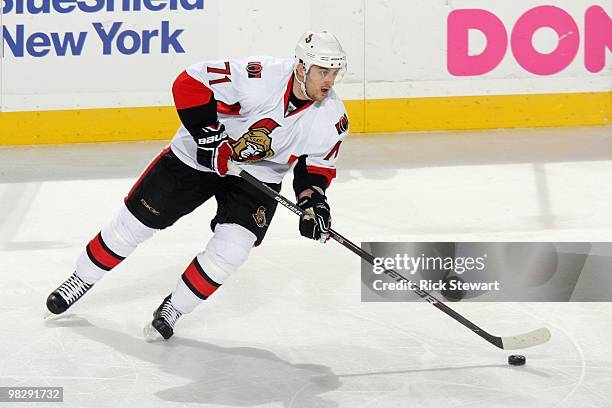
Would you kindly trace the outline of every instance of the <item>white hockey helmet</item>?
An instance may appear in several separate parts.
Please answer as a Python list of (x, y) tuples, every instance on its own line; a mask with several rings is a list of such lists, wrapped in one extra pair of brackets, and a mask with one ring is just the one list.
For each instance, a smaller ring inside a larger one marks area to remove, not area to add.
[(337, 37), (331, 33), (327, 31), (316, 32), (308, 31), (301, 36), (295, 49), (296, 67), (301, 61), (304, 65), (304, 73), (307, 73), (312, 65), (316, 65), (326, 68), (339, 68), (338, 79), (340, 79), (346, 71), (347, 65), (346, 55)]

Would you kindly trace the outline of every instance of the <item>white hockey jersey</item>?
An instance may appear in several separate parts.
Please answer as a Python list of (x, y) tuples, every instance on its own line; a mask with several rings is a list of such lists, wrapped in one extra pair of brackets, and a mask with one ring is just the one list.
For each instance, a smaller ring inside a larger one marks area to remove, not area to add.
[[(346, 109), (342, 101), (332, 89), (323, 101), (310, 103), (297, 110), (288, 105), (293, 82), (293, 59), (282, 59), (264, 56), (259, 56), (244, 60), (200, 62), (189, 67), (186, 73), (212, 90), (216, 99), (219, 121), (224, 124), (229, 136), (234, 140), (232, 144), (239, 166), (264, 182), (279, 183), (298, 157), (306, 155), (306, 166), (309, 173), (324, 175), (329, 183), (335, 176), (335, 165), (341, 143), (348, 133), (348, 121)], [(196, 143), (185, 127), (181, 125), (171, 142), (171, 149), (178, 158), (190, 167), (203, 171), (211, 171), (196, 161)]]

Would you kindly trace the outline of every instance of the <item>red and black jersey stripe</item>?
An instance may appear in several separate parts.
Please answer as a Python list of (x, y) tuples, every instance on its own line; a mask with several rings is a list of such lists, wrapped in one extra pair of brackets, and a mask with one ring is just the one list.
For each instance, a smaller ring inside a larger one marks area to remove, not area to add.
[(310, 176), (315, 175), (320, 175), (325, 177), (326, 189), (330, 185), (332, 180), (336, 177), (336, 169), (332, 168), (328, 168), (316, 166), (306, 166), (307, 172)]
[(185, 109), (208, 104), (213, 94), (211, 89), (207, 87), (201, 82), (192, 77), (184, 70), (175, 80), (172, 87), (172, 91), (175, 104), (177, 110)]
[(308, 166), (306, 163), (306, 154), (297, 158), (297, 163), (294, 168), (293, 188), (297, 197), (304, 190), (313, 186), (317, 186), (324, 191), (328, 188), (332, 180), (336, 175), (335, 169), (312, 166)]
[(93, 264), (106, 271), (110, 271), (112, 269), (125, 259), (125, 258), (112, 251), (106, 244), (102, 238), (101, 233), (98, 233), (89, 243), (86, 248), (87, 255)]
[(217, 109), (217, 102), (211, 89), (206, 86), (201, 82), (192, 77), (184, 70), (174, 81), (172, 89), (175, 106), (180, 119), (183, 124), (193, 137), (202, 136), (204, 132), (202, 128), (215, 124), (218, 118)]
[(182, 275), (182, 279), (195, 295), (204, 300), (213, 294), (221, 285), (210, 278), (203, 269), (196, 258), (195, 257)]

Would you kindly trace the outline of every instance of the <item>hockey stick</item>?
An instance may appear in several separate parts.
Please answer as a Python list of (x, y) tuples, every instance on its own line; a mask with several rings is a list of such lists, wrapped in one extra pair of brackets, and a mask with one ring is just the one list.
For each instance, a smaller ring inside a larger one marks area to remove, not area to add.
[[(382, 272), (397, 282), (407, 284), (417, 295), (466, 327), (479, 336), (500, 349), (508, 350), (523, 349), (542, 344), (550, 340), (551, 336), (550, 331), (546, 328), (542, 328), (529, 332), (513, 336), (501, 337), (495, 336), (487, 332), (448, 306), (426, 291), (418, 289), (412, 282), (394, 270), (388, 269)], [(304, 211), (295, 204), (284, 197), (249, 173), (243, 170), (237, 165), (229, 162), (229, 173), (240, 177), (299, 216), (303, 215)], [(330, 228), (330, 236), (336, 241), (369, 263), (374, 265), (374, 256), (359, 247), (334, 230)]]

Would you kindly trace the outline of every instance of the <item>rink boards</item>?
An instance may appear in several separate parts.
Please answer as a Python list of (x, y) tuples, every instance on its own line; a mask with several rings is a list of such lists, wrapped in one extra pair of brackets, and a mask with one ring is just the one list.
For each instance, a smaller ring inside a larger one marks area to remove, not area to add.
[(442, 0), (422, 2), (385, 1), (377, 2), (340, 0), (334, 3), (261, 1), (251, 5), (235, 0), (140, 0), (52, 1), (10, 0), (3, 3), (0, 69), (0, 145), (165, 139), (170, 138), (179, 124), (172, 106), (171, 84), (179, 72), (200, 59), (222, 62), (233, 57), (255, 62), (258, 54), (292, 58), (296, 40), (303, 31), (329, 29), (339, 37), (348, 56), (348, 73), (336, 87), (338, 94), (347, 102), (352, 133), (607, 125), (612, 117), (612, 71), (610, 67), (610, 5), (600, 0), (530, 0), (521, 2), (465, 0), (459, 4)]

